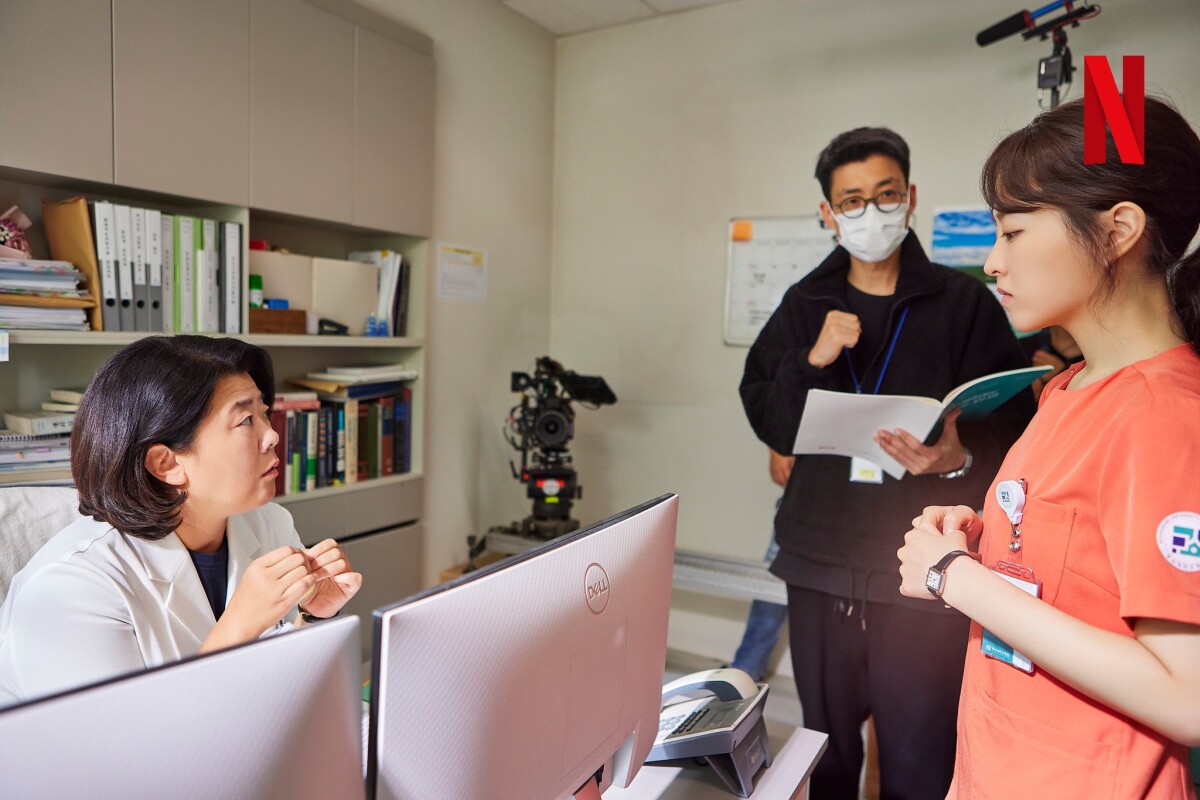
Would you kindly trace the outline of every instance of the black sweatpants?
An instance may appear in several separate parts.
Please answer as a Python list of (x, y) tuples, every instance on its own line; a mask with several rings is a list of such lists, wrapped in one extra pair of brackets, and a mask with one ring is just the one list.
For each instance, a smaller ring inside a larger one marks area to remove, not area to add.
[(859, 781), (863, 758), (861, 727), (868, 715), (874, 715), (880, 765), (881, 800), (944, 800), (952, 778), (956, 743), (956, 722), (969, 622), (963, 615), (931, 614), (882, 603), (867, 603), (864, 629), (862, 610), (856, 607), (848, 617), (849, 600), (788, 585), (790, 644), (797, 687), (806, 727), (829, 734), (828, 748), (816, 765), (810, 784), (810, 800), (856, 800), (859, 796)]

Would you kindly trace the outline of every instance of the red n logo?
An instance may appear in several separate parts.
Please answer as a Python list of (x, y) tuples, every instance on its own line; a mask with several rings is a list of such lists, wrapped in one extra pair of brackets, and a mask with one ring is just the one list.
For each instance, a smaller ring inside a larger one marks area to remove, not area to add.
[(1105, 123), (1110, 128), (1121, 163), (1144, 165), (1145, 147), (1144, 122), (1144, 56), (1122, 56), (1124, 93), (1118, 91), (1114, 77), (1106, 57), (1089, 55), (1084, 58), (1085, 85), (1084, 90), (1084, 164), (1104, 163), (1106, 159)]

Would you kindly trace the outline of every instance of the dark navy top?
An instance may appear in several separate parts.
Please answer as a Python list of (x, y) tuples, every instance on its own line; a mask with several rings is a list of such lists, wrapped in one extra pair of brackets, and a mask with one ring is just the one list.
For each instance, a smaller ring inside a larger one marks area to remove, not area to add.
[(228, 543), (227, 537), (222, 540), (220, 548), (213, 554), (189, 551), (215, 618), (219, 620), (225, 609), (228, 583)]

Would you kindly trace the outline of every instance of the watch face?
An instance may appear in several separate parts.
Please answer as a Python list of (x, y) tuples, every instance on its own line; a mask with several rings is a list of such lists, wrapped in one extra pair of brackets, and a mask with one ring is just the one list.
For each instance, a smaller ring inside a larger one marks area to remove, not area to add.
[(926, 585), (929, 590), (937, 596), (941, 597), (941, 589), (944, 576), (944, 572), (931, 567), (927, 574)]

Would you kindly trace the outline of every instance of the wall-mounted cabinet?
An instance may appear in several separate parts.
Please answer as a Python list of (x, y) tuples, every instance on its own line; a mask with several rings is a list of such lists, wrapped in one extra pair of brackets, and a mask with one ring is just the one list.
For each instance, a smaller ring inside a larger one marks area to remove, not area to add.
[(5, 3), (0, 18), (0, 64), (3, 68), (0, 84), (0, 107), (4, 123), (0, 141), (0, 164), (95, 181), (113, 181), (113, 138), (111, 0), (41, 0), (37, 2)]
[(355, 25), (301, 0), (252, 0), (251, 5), (251, 203), (253, 207), (314, 218), (350, 222), (353, 218)]
[(430, 122), (434, 116), (434, 66), (430, 57), (360, 26), (357, 33), (353, 219), (355, 224), (367, 227), (407, 231), (424, 237), (432, 234), (432, 208), (434, 129)]
[(43, 0), (6, 7), (0, 25), (1, 107), (9, 110), (0, 142), (0, 165), (378, 230), (431, 236), (435, 73), (429, 40), (345, 0)]
[(113, 108), (114, 180), (115, 184), (239, 205), (250, 203), (250, 0), (206, 0), (202, 3), (166, 2), (159, 0), (113, 0)]

